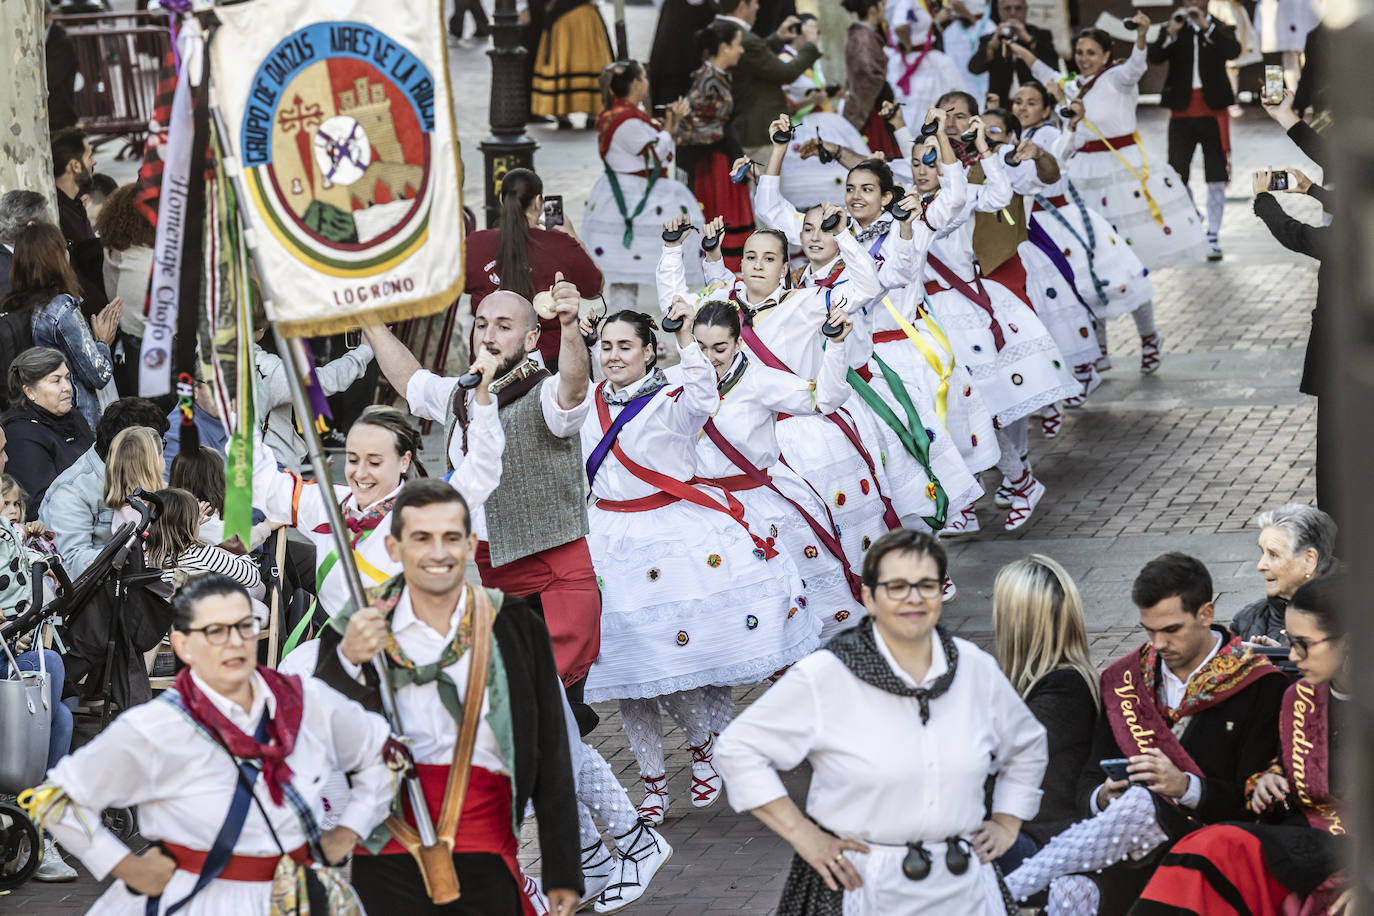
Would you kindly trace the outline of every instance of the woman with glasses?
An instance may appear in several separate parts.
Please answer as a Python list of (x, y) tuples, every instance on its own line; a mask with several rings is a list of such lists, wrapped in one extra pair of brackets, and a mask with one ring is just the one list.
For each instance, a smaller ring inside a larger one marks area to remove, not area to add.
[(1349, 856), (1346, 800), (1339, 795), (1344, 739), (1352, 687), (1347, 638), (1340, 606), (1344, 584), (1338, 574), (1313, 579), (1295, 590), (1285, 612), (1289, 657), (1302, 675), (1284, 694), (1280, 715), (1279, 754), (1267, 770), (1252, 776), (1247, 786), (1248, 806), (1262, 821), (1208, 825), (1175, 844), (1131, 913), (1205, 914), (1219, 912), (1339, 914), (1350, 910), (1349, 876), (1344, 868)]
[[(942, 916), (978, 916), (1011, 913), (992, 862), (1010, 848), (1022, 824), (1037, 813), (1046, 761), (1046, 734), (989, 654), (938, 627), (947, 555), (927, 533), (898, 529), (876, 541), (865, 558), (862, 577), (867, 619), (794, 666), (720, 736), (716, 758), (733, 808), (752, 813), (791, 844), (796, 853), (777, 913), (784, 915), (938, 913)], [(789, 795), (778, 774), (806, 760), (813, 770), (804, 812)], [(989, 818), (984, 786), (994, 776)]]
[[(44, 783), (20, 798), (32, 816), (83, 862), (96, 880), (117, 879), (89, 912), (138, 916), (176, 911), (194, 916), (227, 913), (267, 913), (272, 903), (273, 877), (284, 855), (300, 863), (337, 864), (388, 815), (392, 794), (392, 774), (381, 756), (390, 733), (386, 721), (313, 678), (288, 677), (256, 665), (258, 628), (245, 589), (228, 578), (212, 574), (191, 580), (173, 599), (173, 648), (187, 666), (177, 676), (175, 689), (122, 713), (107, 729), (50, 770)], [(351, 798), (334, 828), (321, 832), (318, 826), (324, 814), (319, 774), (338, 771), (352, 774)], [(154, 844), (135, 854), (101, 823), (104, 808), (138, 806), (140, 833)], [(344, 882), (335, 872), (311, 876), (332, 885)]]

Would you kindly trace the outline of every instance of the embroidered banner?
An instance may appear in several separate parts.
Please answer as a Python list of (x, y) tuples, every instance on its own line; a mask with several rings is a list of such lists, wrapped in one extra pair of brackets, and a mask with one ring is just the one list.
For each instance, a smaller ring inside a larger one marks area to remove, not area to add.
[(243, 213), (255, 236), (257, 268), (271, 294), (272, 318), (287, 337), (333, 333), (360, 325), (430, 315), (449, 306), (463, 290), (462, 171), (450, 98), (444, 25), (432, 0), (389, 0), (385, 4), (326, 0), (255, 0), (216, 8), (221, 24), (211, 43), (213, 99), (226, 127), (225, 142), (242, 167)]
[(1314, 686), (1305, 680), (1299, 680), (1290, 686), (1284, 696), (1280, 719), (1280, 739), (1283, 763), (1310, 826), (1338, 836), (1347, 832), (1329, 782), (1329, 743), (1330, 687), (1325, 684)]

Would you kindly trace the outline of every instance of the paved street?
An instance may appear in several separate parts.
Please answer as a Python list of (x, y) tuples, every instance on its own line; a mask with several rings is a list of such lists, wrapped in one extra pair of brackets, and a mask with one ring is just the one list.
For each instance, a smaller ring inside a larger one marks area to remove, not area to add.
[[(1163, 365), (1155, 376), (1140, 376), (1133, 322), (1119, 318), (1110, 329), (1114, 366), (1083, 410), (1067, 412), (1060, 436), (1047, 442), (1032, 421), (1031, 450), (1037, 473), (1049, 490), (1030, 524), (1008, 536), (989, 498), (980, 505), (983, 534), (951, 545), (951, 565), (960, 593), (944, 618), (957, 633), (991, 648), (991, 582), (1000, 565), (1034, 551), (1052, 555), (1073, 573), (1085, 598), (1095, 661), (1102, 664), (1138, 641), (1128, 585), (1143, 562), (1166, 550), (1180, 549), (1201, 557), (1213, 571), (1222, 621), (1262, 592), (1256, 573), (1253, 516), (1268, 506), (1314, 499), (1314, 402), (1296, 392), (1316, 278), (1315, 263), (1281, 250), (1250, 212), (1250, 170), (1262, 166), (1297, 166), (1316, 179), (1321, 175), (1261, 112), (1254, 108), (1232, 126), (1234, 176), (1221, 241), (1226, 261), (1184, 266), (1155, 273), (1157, 320), (1165, 339)], [(676, 727), (666, 737), (672, 810), (662, 831), (677, 850), (646, 899), (629, 911), (637, 916), (760, 915), (773, 912), (791, 851), (752, 817), (733, 814), (724, 801), (703, 812), (687, 804), (690, 759)], [(468, 204), (481, 214), (481, 157), (476, 145), (485, 135), (489, 72), (483, 46), (469, 40), (451, 46), (455, 91), (473, 103), (458, 106)], [(561, 193), (574, 221), (600, 168), (592, 132), (535, 128), (538, 167), (548, 193)], [(0, 913), (83, 913), (100, 889), (85, 873), (76, 885), (26, 885), (0, 901)], [(613, 705), (589, 740), (602, 751), (638, 802), (638, 778)], [(632, 52), (646, 53), (653, 25), (652, 7), (628, 8)], [(1165, 120), (1156, 109), (1142, 115), (1142, 132), (1152, 160), (1163, 156)], [(1313, 222), (1320, 218), (1314, 201), (1281, 195), (1290, 213)], [(528, 824), (521, 857), (538, 872), (537, 853)], [(807, 783), (804, 769), (785, 778), (795, 797), (801, 798)], [(743, 704), (764, 688), (736, 691)], [(1194, 187), (1201, 193), (1200, 162), (1194, 169)], [(991, 474), (983, 481), (990, 492), (998, 482)]]

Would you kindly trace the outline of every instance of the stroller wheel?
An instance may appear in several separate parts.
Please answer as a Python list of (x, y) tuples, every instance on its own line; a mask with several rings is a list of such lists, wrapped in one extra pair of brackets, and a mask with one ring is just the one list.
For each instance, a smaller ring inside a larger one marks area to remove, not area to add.
[(102, 814), (103, 825), (125, 843), (130, 842), (138, 836), (138, 822), (135, 808), (131, 807), (113, 808), (106, 808)]
[(8, 803), (0, 803), (0, 890), (6, 890), (19, 886), (31, 877), (38, 867), (41, 848), (38, 831), (22, 810)]

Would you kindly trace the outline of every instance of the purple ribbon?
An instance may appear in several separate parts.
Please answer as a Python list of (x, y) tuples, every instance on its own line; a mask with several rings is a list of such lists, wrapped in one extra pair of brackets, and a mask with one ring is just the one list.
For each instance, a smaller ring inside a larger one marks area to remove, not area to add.
[(1028, 223), (1028, 239), (1045, 254), (1060, 273), (1065, 278), (1078, 301), (1093, 315), (1092, 311), (1077, 289), (1074, 270), (1062, 252), (1056, 244), (1034, 218), (1029, 218)]
[[(609, 428), (592, 451), (586, 463), (586, 469), (589, 491), (600, 467), (612, 449), (621, 430), (647, 406), (659, 389), (632, 398), (612, 421)], [(593, 396), (600, 397), (598, 392)]]

